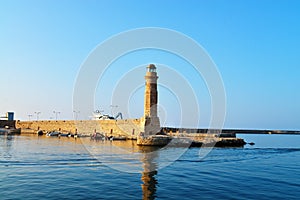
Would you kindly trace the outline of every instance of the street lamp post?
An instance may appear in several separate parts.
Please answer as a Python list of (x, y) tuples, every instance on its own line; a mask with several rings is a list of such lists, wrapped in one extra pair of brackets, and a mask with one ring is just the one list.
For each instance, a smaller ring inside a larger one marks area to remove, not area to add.
[(53, 112), (55, 115), (55, 119), (57, 120), (58, 119), (58, 115), (61, 113), (57, 111), (53, 111)]
[(38, 122), (39, 118), (39, 115), (42, 113), (38, 111), (39, 112), (33, 112), (36, 114), (37, 120)]
[(32, 114), (28, 114), (28, 118), (30, 122), (31, 121), (31, 117), (34, 116)]
[(81, 111), (77, 111), (75, 110), (73, 111), (75, 116), (75, 120), (79, 119), (78, 118), (78, 116), (80, 112)]
[(111, 109), (111, 114), (113, 117), (113, 108), (117, 108), (119, 106), (117, 105), (110, 105)]

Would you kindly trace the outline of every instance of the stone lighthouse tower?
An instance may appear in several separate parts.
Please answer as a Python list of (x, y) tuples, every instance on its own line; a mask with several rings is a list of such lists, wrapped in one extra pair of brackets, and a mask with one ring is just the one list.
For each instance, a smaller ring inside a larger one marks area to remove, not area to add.
[(157, 80), (158, 78), (155, 65), (153, 64), (149, 64), (151, 65), (147, 66), (147, 71), (145, 77), (145, 85), (144, 106), (144, 132), (145, 136), (154, 135), (160, 131), (160, 123), (159, 119), (157, 115), (158, 91), (157, 93)]
[(158, 133), (160, 133), (160, 121), (158, 116), (157, 115), (158, 92), (157, 89), (157, 81), (158, 77), (156, 72), (156, 68), (154, 64), (149, 64), (151, 65), (147, 66), (147, 70), (145, 78), (145, 84), (144, 107), (144, 115), (141, 120), (143, 132), (137, 137), (137, 145), (148, 146), (162, 146), (166, 145), (170, 141), (170, 137), (169, 136), (157, 134)]

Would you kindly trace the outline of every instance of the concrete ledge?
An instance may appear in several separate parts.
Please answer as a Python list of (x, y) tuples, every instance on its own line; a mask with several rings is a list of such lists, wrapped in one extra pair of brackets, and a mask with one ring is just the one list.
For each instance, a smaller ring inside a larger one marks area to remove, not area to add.
[(171, 140), (172, 139), (168, 136), (162, 135), (154, 135), (150, 136), (146, 136), (148, 137), (140, 136), (137, 138), (137, 145), (142, 146), (164, 146), (168, 144)]

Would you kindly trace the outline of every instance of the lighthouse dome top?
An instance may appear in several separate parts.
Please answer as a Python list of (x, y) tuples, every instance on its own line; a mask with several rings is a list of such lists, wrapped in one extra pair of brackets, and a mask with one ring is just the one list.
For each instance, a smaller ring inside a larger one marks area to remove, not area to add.
[(156, 72), (156, 68), (154, 64), (149, 64), (147, 67), (147, 71), (150, 72)]

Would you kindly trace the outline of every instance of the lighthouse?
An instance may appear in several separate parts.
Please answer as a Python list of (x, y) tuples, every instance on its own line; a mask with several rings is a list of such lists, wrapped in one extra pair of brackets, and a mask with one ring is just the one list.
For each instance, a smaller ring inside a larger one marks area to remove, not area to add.
[(158, 100), (157, 83), (158, 76), (157, 75), (156, 68), (154, 64), (149, 64), (151, 65), (147, 66), (147, 71), (145, 77), (145, 87), (144, 106), (144, 117), (157, 117), (157, 104)]
[(151, 64), (147, 66), (147, 69), (145, 77), (145, 84), (144, 105), (144, 132), (145, 136), (154, 135), (159, 132), (160, 132), (160, 123), (159, 118), (157, 114), (158, 94), (157, 87), (157, 80), (158, 78), (155, 65)]

